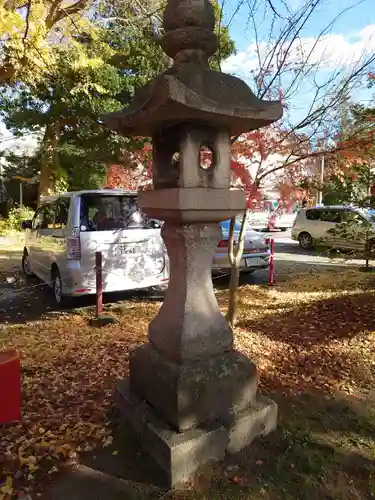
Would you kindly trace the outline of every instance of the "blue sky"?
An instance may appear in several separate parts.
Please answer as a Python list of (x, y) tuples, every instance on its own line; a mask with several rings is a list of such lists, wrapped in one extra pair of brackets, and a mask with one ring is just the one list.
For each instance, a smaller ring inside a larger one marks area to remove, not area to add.
[[(318, 73), (313, 75), (321, 84), (336, 69), (343, 67), (346, 71), (350, 63), (364, 50), (375, 53), (375, 0), (320, 0), (320, 3), (301, 33), (301, 42), (303, 47), (311, 47), (319, 34), (331, 21), (346, 9), (348, 9), (329, 29), (322, 41), (315, 51), (316, 61), (324, 54), (325, 63), (320, 69)], [(229, 28), (232, 37), (236, 43), (238, 54), (223, 64), (223, 70), (237, 75), (246, 80), (254, 90), (254, 84), (250, 71), (257, 66), (256, 54), (254, 47), (254, 30), (251, 24), (247, 24), (249, 9), (248, 4), (256, 0), (218, 0), (223, 6), (225, 23), (231, 20)], [(298, 86), (290, 100), (288, 113), (290, 121), (294, 123), (304, 117), (310, 105), (314, 89), (311, 76), (300, 80)], [(373, 99), (373, 90), (366, 89), (366, 81), (363, 81), (361, 86), (352, 93), (352, 99), (366, 103)], [(272, 17), (269, 10), (266, 17), (259, 25), (259, 39), (261, 43), (267, 41)], [(278, 12), (283, 13), (283, 2), (287, 3), (292, 9), (297, 9), (304, 5), (305, 0), (271, 0)], [(31, 137), (27, 137), (22, 145), (28, 149), (35, 140)], [(277, 35), (284, 22), (278, 21), (274, 26), (274, 34)], [(8, 135), (0, 121), (0, 135)], [(232, 15), (241, 1), (243, 5), (233, 18)], [(290, 75), (283, 80), (283, 85), (287, 87)], [(258, 0), (259, 5), (264, 5), (266, 0)], [(260, 13), (256, 19), (260, 22)], [(12, 141), (5, 143), (10, 146)]]
[[(304, 36), (317, 36), (321, 29), (323, 28), (341, 12), (346, 9), (350, 9), (337, 20), (330, 31), (333, 33), (348, 34), (347, 33), (359, 31), (367, 25), (375, 24), (375, 4), (373, 0), (365, 0), (359, 4), (354, 0), (323, 0), (321, 4), (314, 13), (308, 25), (304, 31)], [(253, 39), (253, 34), (250, 25), (246, 30), (245, 25), (249, 10), (246, 1), (232, 20), (232, 15), (236, 10), (240, 0), (225, 0), (224, 5), (224, 16), (227, 23), (231, 18), (230, 31), (231, 35), (235, 40), (239, 51), (245, 50), (249, 44)], [(305, 2), (298, 0), (288, 0), (288, 4), (297, 8), (301, 6)], [(272, 0), (276, 9), (282, 9), (280, 0)], [(266, 30), (264, 30), (264, 36), (266, 37)], [(223, 6), (223, 0), (219, 2)]]
[[(289, 111), (290, 119), (293, 123), (303, 118), (311, 103), (315, 82), (322, 84), (336, 71), (342, 71), (341, 76), (336, 79), (334, 85), (329, 85), (333, 94), (337, 84), (342, 80), (342, 76), (350, 73), (362, 57), (368, 57), (375, 52), (375, 0), (321, 0), (318, 6), (300, 33), (301, 40), (300, 45), (306, 53), (313, 47), (319, 34), (329, 26), (323, 37), (314, 50), (311, 61), (319, 65), (319, 70), (299, 80), (298, 88), (294, 92)], [(247, 23), (249, 15), (249, 1), (244, 1), (241, 8), (233, 18), (233, 13), (241, 0), (221, 0), (221, 5), (224, 1), (224, 17), (226, 24), (231, 20), (229, 27), (231, 36), (236, 42), (238, 54), (223, 64), (223, 69), (244, 79), (254, 88), (251, 70), (255, 70), (258, 66), (254, 41), (254, 29), (251, 23)], [(256, 19), (258, 27), (258, 40), (260, 44), (266, 46), (271, 26), (272, 17), (270, 10), (264, 17), (263, 10), (258, 12)], [(352, 92), (351, 96), (353, 100), (366, 104), (373, 99), (373, 91), (366, 88), (367, 82), (365, 78)], [(296, 10), (305, 4), (305, 0), (287, 0), (288, 5)], [(278, 34), (286, 21), (277, 20), (273, 28), (274, 37)], [(282, 14), (284, 9), (282, 0), (272, 0), (275, 9)], [(286, 88), (291, 80), (291, 74), (285, 76), (280, 86)], [(290, 57), (290, 61), (297, 60), (299, 51), (295, 51)], [(328, 25), (338, 16), (332, 26)], [(264, 46), (264, 54), (267, 52)], [(375, 70), (375, 66), (369, 69)], [(264, 5), (263, 1), (258, 3)]]

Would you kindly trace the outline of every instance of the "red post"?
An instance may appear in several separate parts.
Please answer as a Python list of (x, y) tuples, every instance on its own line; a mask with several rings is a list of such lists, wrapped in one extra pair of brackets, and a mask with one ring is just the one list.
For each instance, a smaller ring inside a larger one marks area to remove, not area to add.
[(21, 388), (20, 365), (20, 360), (18, 352), (13, 348), (0, 352), (0, 424), (21, 420)]
[(274, 239), (271, 239), (270, 242), (270, 256), (269, 275), (269, 284), (272, 285), (274, 284)]
[(103, 298), (102, 275), (102, 253), (98, 251), (95, 255), (96, 259), (95, 258), (96, 264), (95, 266), (96, 270), (96, 316), (98, 317), (102, 314), (103, 306)]

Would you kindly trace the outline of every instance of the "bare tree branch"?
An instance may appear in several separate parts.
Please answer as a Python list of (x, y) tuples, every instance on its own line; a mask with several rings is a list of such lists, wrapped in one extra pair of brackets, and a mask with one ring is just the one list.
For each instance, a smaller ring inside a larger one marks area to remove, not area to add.
[(28, 1), (26, 5), (26, 15), (25, 22), (26, 26), (25, 31), (23, 37), (23, 43), (25, 44), (29, 31), (30, 27), (30, 18), (31, 10), (32, 0), (28, 0)]

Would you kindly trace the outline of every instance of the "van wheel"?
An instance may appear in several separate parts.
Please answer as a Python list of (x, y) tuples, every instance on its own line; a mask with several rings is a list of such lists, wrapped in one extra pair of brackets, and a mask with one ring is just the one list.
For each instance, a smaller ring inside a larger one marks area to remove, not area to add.
[(51, 270), (52, 280), (52, 288), (54, 300), (56, 304), (59, 308), (68, 308), (72, 307), (74, 303), (73, 298), (69, 296), (63, 295), (62, 288), (62, 281), (59, 270), (56, 268)]
[(299, 240), (299, 244), (302, 249), (309, 250), (314, 248), (314, 241), (310, 234), (306, 232), (304, 232), (300, 234), (298, 240)]
[(62, 292), (62, 282), (60, 274), (57, 268), (52, 271), (52, 285), (53, 297), (55, 301), (58, 306), (62, 306), (64, 301), (64, 298)]
[(30, 268), (29, 257), (28, 253), (25, 249), (22, 258), (22, 269), (24, 273), (27, 277), (33, 277), (34, 275)]

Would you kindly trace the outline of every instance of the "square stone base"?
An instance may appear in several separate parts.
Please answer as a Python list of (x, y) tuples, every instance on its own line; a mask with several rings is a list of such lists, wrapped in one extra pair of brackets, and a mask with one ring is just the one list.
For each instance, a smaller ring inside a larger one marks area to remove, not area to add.
[(252, 403), (250, 408), (232, 417), (231, 421), (223, 422), (228, 431), (229, 440), (227, 453), (232, 454), (236, 453), (249, 446), (256, 437), (268, 435), (277, 428), (277, 422), (278, 408), (276, 403), (272, 400), (258, 394), (256, 401)]
[(126, 421), (139, 436), (141, 446), (156, 462), (165, 471), (169, 488), (174, 488), (193, 479), (200, 468), (207, 463), (223, 460), (226, 452), (235, 453), (251, 444), (255, 437), (268, 434), (276, 428), (277, 414), (277, 405), (267, 398), (259, 397), (252, 404), (250, 408), (233, 416), (225, 422), (218, 422), (191, 429), (181, 433), (175, 432), (170, 425), (159, 419), (149, 404), (141, 400), (138, 395), (131, 391), (127, 379), (118, 383), (115, 395), (116, 403)]
[(171, 489), (194, 478), (199, 468), (206, 463), (213, 461), (219, 461), (223, 459), (228, 445), (228, 433), (224, 426), (217, 423), (212, 424), (206, 427), (192, 429), (182, 433), (174, 432), (170, 426), (159, 419), (149, 405), (138, 397), (130, 388), (127, 380), (123, 380), (118, 384), (115, 395), (115, 401), (123, 416), (134, 432), (139, 435), (142, 448), (151, 456), (166, 474), (168, 485)]
[(215, 420), (224, 421), (230, 420), (230, 416), (247, 410), (256, 399), (258, 378), (256, 366), (246, 356), (234, 350), (229, 351), (219, 356), (214, 356), (195, 364), (180, 365), (170, 361), (155, 349), (151, 343), (146, 343), (133, 351), (130, 356), (130, 383), (131, 389), (150, 404), (161, 418), (167, 422), (178, 432), (184, 432), (191, 428), (199, 427), (200, 424)]

